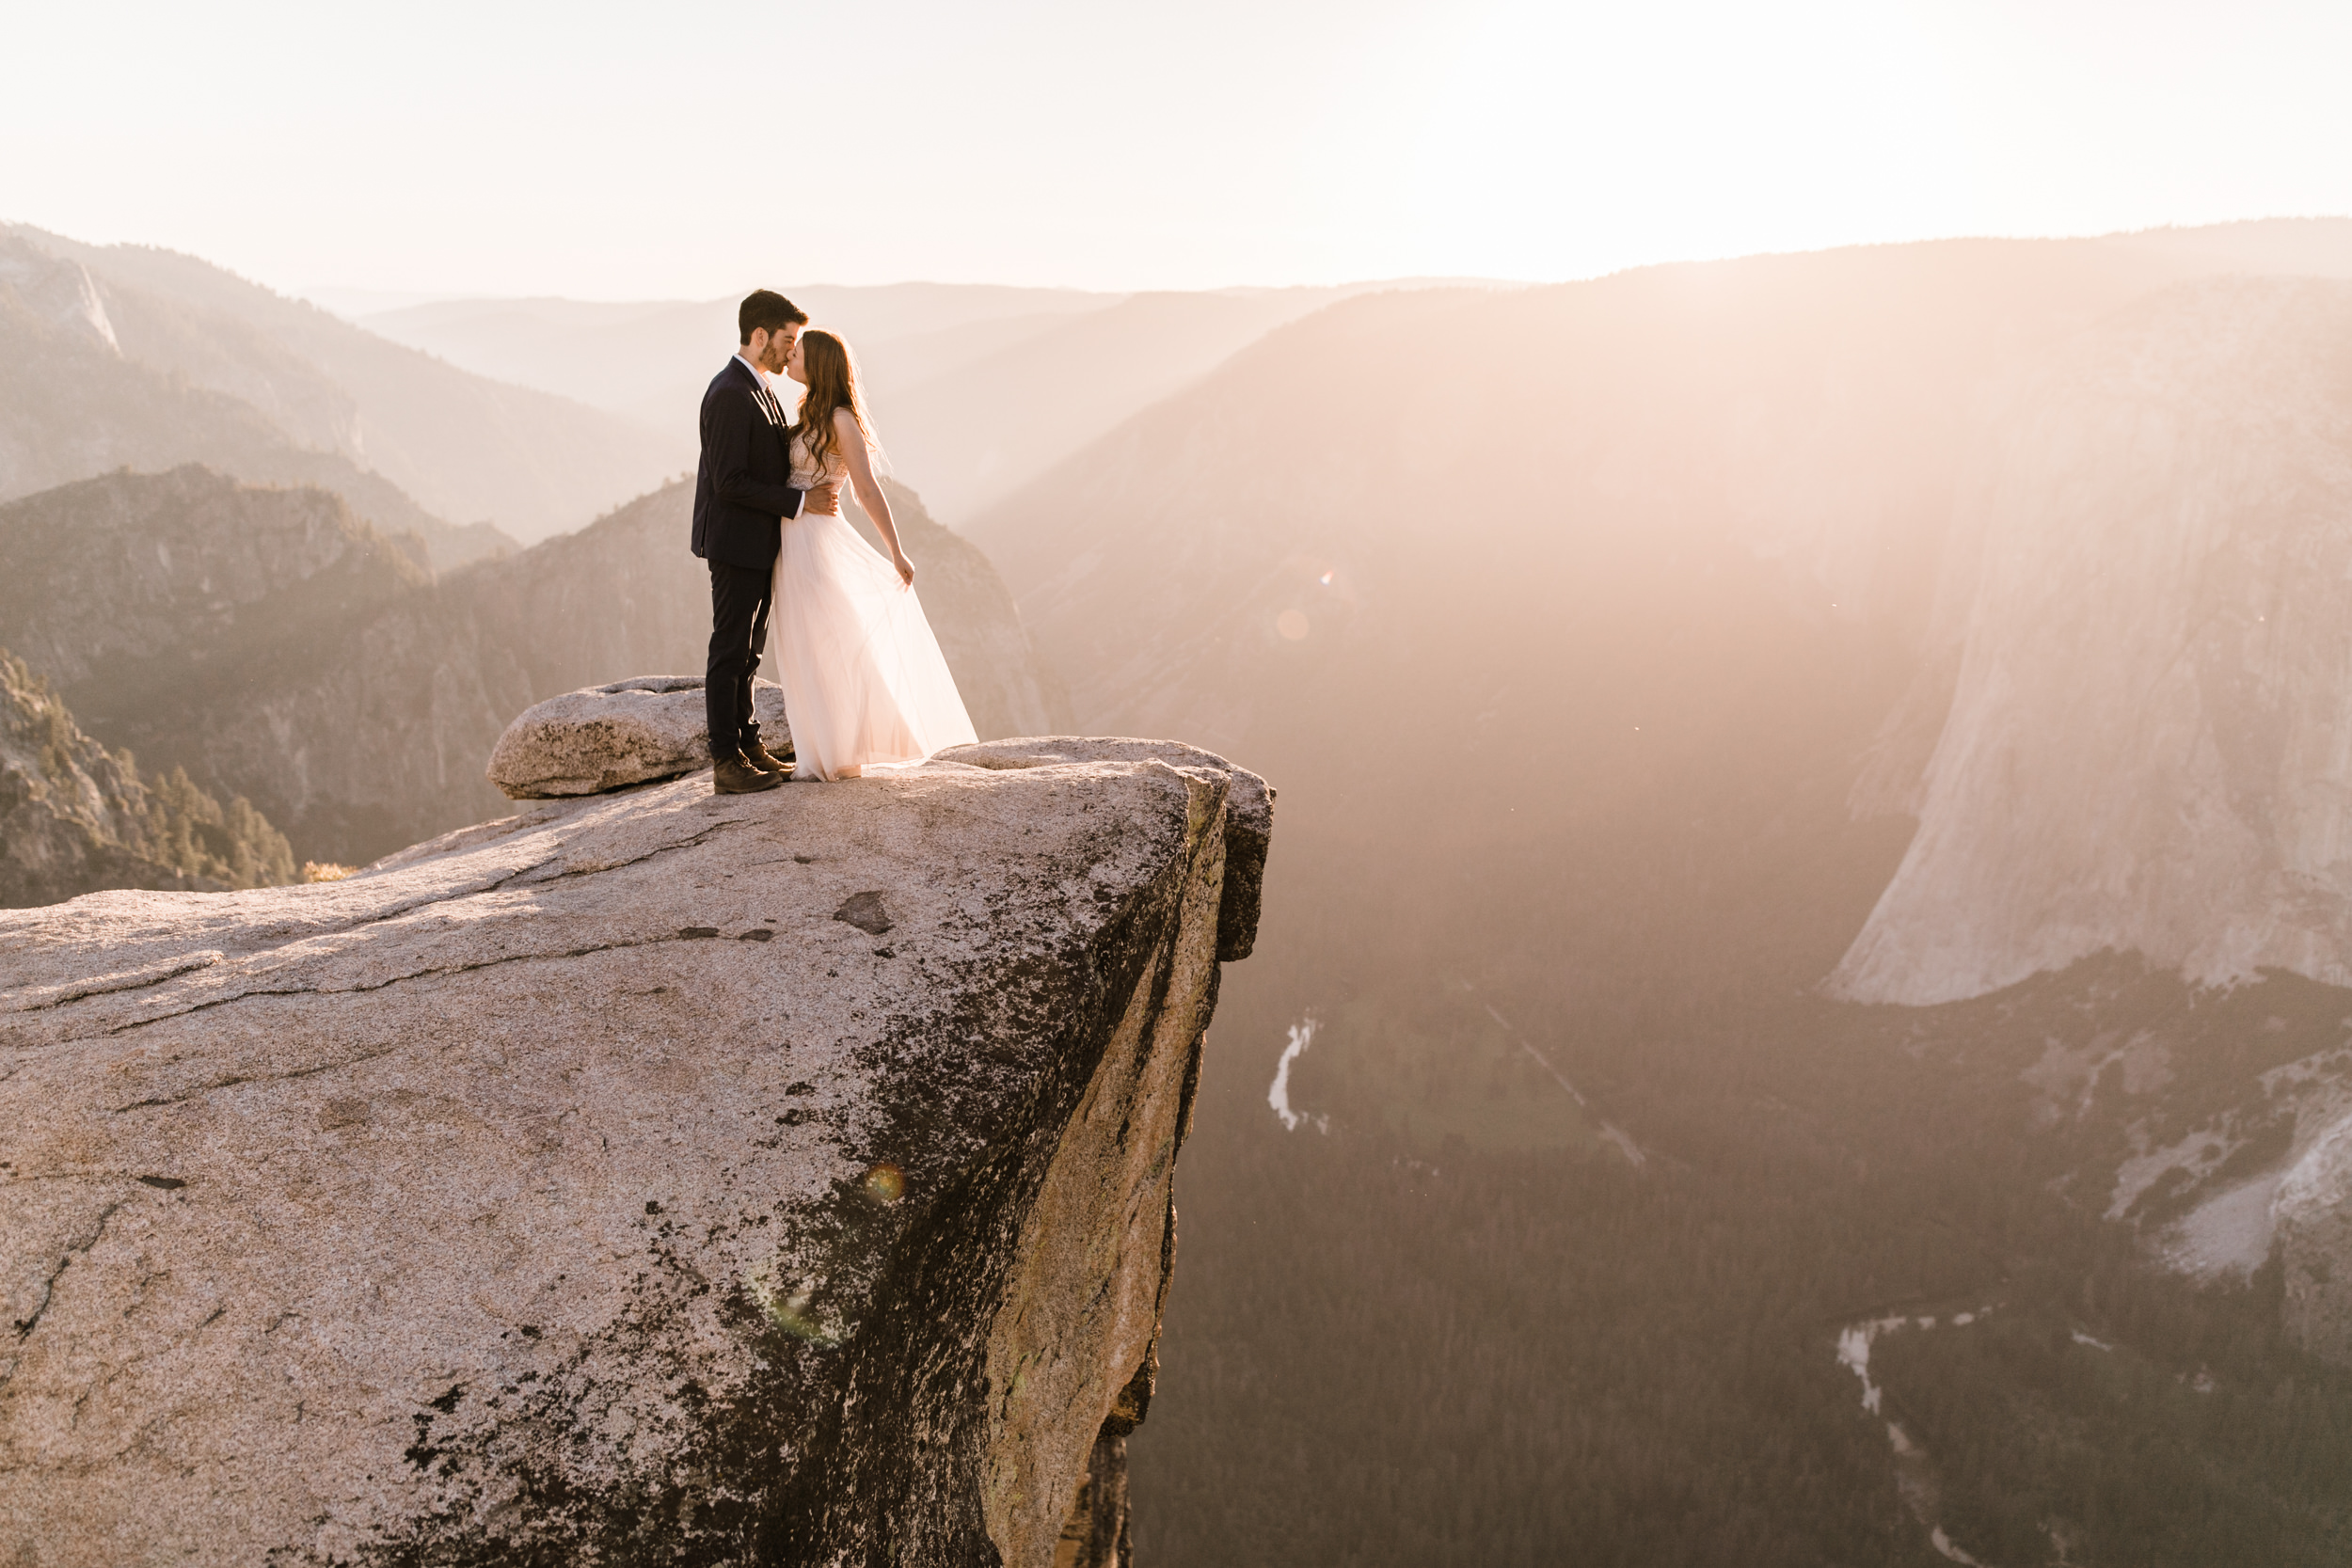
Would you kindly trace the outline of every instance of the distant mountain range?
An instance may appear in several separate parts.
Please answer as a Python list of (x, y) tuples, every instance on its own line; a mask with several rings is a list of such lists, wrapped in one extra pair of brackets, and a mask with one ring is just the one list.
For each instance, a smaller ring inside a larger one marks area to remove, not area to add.
[[(2344, 1343), (2343, 1167), (2352, 1101), (2352, 801), (2344, 761), (2352, 670), (2352, 220), (2309, 220), (2080, 241), (1952, 241), (1666, 267), (1524, 292), (1436, 290), (1348, 299), (1275, 330), (971, 519), (1088, 732), (1179, 735), (1261, 771), (1281, 790), (1260, 949), (1227, 979), (1209, 1055), (1156, 1421), (1135, 1438), (1137, 1553), (1171, 1560), (1798, 1562), (2344, 1560)], [(1836, 1356), (1840, 1329), (1903, 1307), (1944, 1326), (1883, 1341), (1870, 1407)], [(2296, 1250), (2319, 1207), (2338, 1242)]]
[[(366, 313), (353, 319), (369, 331), (428, 352), (477, 374), (576, 398), (658, 430), (669, 439), (692, 441), (700, 395), (737, 341), (738, 295), (714, 300), (600, 303), (550, 298), (448, 300)], [(917, 379), (938, 362), (960, 363), (959, 334), (1027, 333), (1115, 305), (1121, 296), (1066, 290), (920, 284), (863, 288), (804, 287), (779, 280), (773, 285), (850, 338), (877, 384), (894, 379), (890, 345), (913, 345), (924, 362), (914, 367)]]
[[(507, 809), (482, 775), (493, 742), (516, 712), (548, 695), (632, 675), (700, 673), (708, 633), (707, 577), (687, 549), (691, 486), (675, 483), (542, 546), (434, 579), (406, 553), (326, 490), (253, 487), (193, 466), (160, 475), (110, 474), (0, 506), (0, 641), (48, 678), (89, 733), (153, 768), (182, 768), (206, 789), (249, 798), (306, 858), (357, 863)], [(1038, 678), (1009, 594), (977, 549), (930, 521), (914, 493), (895, 487), (893, 503), (934, 628), (984, 737), (1057, 729), (1052, 687)]]
[[(1936, 1000), (1979, 993), (2113, 945), (2216, 978), (2273, 964), (2345, 984), (2352, 889), (2330, 847), (2352, 824), (2328, 738), (2352, 697), (2352, 663), (2334, 653), (2352, 512), (2349, 286), (2311, 276), (2352, 273), (2352, 221), (2309, 220), (2079, 241), (1959, 241), (1661, 268), (1528, 292), (1432, 291), (1353, 299), (1278, 331), (972, 522), (1089, 730), (1184, 735), (1285, 781), (1285, 800), (1327, 799), (1372, 841), (1414, 834), (1410, 795), (1364, 789), (1359, 758), (1441, 779), (1484, 832), (1532, 845), (1674, 798), (1712, 822), (1732, 782), (1698, 757), (1766, 710), (1778, 736), (1811, 735), (1817, 768), (1852, 766), (1859, 810), (1926, 813), (1917, 845), (1838, 983), (1866, 999)], [(1848, 667), (1744, 715), (1723, 696), (1844, 644)], [(2039, 783), (2019, 768), (2051, 747)]]
[[(1119, 294), (970, 285), (906, 284), (866, 288), (802, 285), (771, 279), (819, 325), (839, 331), (857, 352), (894, 469), (957, 526), (1124, 419), (1184, 386), (1272, 328), (1363, 292), (1429, 286), (1415, 280), (1311, 288)], [(693, 462), (698, 398), (734, 342), (737, 297), (696, 303), (594, 304), (558, 299), (451, 301), (368, 314), (359, 325), (479, 373), (577, 397), (658, 431), (677, 467)]]
[(149, 471), (188, 461), (211, 462), (250, 481), (325, 484), (382, 527), (417, 531), (445, 565), (573, 527), (678, 472), (675, 451), (634, 422), (545, 393), (485, 380), (183, 254), (136, 246), (92, 246), (19, 225), (0, 230), (0, 499), (125, 466)]

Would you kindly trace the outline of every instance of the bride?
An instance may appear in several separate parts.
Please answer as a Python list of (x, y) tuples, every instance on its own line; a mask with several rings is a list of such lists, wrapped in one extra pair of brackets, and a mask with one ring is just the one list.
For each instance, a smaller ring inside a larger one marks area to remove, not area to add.
[(901, 546), (888, 503), (874, 474), (871, 429), (847, 347), (834, 333), (814, 329), (802, 333), (787, 359), (786, 373), (805, 388), (799, 420), (789, 438), (790, 484), (803, 489), (847, 481), (891, 553), (888, 559), (876, 552), (840, 514), (807, 511), (784, 522), (774, 580), (775, 642), (796, 761), (795, 776), (829, 781), (861, 777), (866, 768), (918, 762), (939, 750), (977, 740), (974, 727), (912, 586), (915, 569)]

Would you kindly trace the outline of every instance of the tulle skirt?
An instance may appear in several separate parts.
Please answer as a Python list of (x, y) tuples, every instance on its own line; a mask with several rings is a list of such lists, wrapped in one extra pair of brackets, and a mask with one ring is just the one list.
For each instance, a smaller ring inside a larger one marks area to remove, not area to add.
[(894, 567), (841, 515), (805, 513), (784, 522), (771, 620), (799, 777), (834, 781), (852, 769), (918, 762), (939, 750), (977, 740), (974, 726), (914, 590), (901, 582)]

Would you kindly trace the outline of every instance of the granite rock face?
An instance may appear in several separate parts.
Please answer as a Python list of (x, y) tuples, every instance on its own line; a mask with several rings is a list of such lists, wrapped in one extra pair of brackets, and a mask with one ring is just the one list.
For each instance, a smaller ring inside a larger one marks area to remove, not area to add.
[[(0, 919), (0, 1533), (22, 1564), (970, 1563), (1113, 1560), (1123, 1537), (1122, 1439), (1147, 1407), (1174, 1240), (1172, 1181), (1224, 951), (1248, 951), (1251, 932), (1223, 928), (1264, 850), (1263, 784), (1189, 748), (1045, 740), (849, 783), (718, 798), (706, 775), (532, 808), (404, 851), (342, 882), (235, 894), (106, 893)], [(834, 916), (866, 894), (887, 913), (882, 933)]]
[[(702, 676), (640, 677), (567, 693), (533, 705), (509, 724), (493, 751), (485, 776), (510, 800), (580, 797), (674, 777), (711, 766)], [(754, 707), (765, 745), (780, 753), (790, 744), (779, 684), (755, 679)]]
[(1263, 872), (1270, 843), (1276, 790), (1262, 778), (1201, 749), (1167, 741), (1101, 736), (1049, 736), (977, 743), (943, 752), (936, 760), (1002, 769), (1095, 762), (1163, 761), (1173, 767), (1230, 777), (1226, 835), (1230, 848), (1219, 915), (1219, 958), (1229, 962), (1248, 958), (1252, 951), (1261, 911)]
[(2323, 1137), (2286, 1173), (2270, 1206), (2273, 1233), (2284, 1276), (2282, 1321), (2289, 1338), (2309, 1354), (2342, 1366), (2352, 1366), (2352, 1118), (2347, 1118)]
[(2352, 759), (2343, 717), (2352, 691), (2352, 284), (2225, 278), (2165, 292), (2103, 320), (2020, 388), (1956, 525), (1979, 540), (1948, 673), (1947, 715), (1916, 794), (1921, 823), (1900, 867), (1829, 984), (1850, 1000), (1926, 1005), (1982, 994), (2103, 950), (2137, 951), (2200, 982), (2225, 983), (2274, 967), (2342, 986), (2352, 974)]

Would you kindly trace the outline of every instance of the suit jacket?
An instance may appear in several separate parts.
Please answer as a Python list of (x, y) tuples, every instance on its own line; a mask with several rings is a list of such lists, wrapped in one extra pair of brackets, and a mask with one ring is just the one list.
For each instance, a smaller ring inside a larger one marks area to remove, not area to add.
[(781, 406), (739, 356), (731, 358), (707, 387), (700, 410), (701, 451), (692, 513), (691, 551), (712, 562), (756, 569), (771, 566), (779, 551), (781, 520), (798, 515), (803, 493), (788, 484), (787, 427), (783, 422)]

